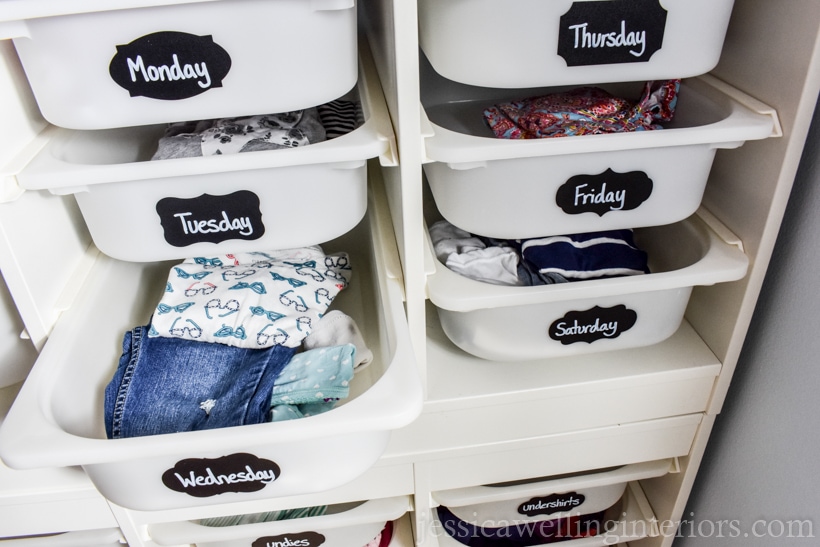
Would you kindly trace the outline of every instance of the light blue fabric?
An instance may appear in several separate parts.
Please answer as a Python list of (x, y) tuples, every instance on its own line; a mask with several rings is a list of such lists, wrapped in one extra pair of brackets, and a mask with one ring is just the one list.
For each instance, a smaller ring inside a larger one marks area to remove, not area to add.
[(305, 417), (322, 413), (332, 409), (338, 400), (345, 398), (349, 395), (349, 384), (353, 377), (356, 347), (352, 343), (344, 345), (312, 349), (295, 355), (281, 372), (273, 386), (271, 400), (271, 421), (281, 421)]

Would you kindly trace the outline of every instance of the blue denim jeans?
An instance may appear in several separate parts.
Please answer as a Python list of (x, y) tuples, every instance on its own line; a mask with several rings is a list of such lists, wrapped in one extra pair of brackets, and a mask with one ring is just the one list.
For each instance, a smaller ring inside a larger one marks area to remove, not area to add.
[(105, 425), (108, 438), (123, 438), (269, 422), (271, 393), (275, 381), (296, 350), (279, 345), (263, 349), (245, 349), (221, 344), (180, 339), (148, 336), (149, 326), (139, 326), (124, 334), (123, 349), (117, 370), (105, 391)]

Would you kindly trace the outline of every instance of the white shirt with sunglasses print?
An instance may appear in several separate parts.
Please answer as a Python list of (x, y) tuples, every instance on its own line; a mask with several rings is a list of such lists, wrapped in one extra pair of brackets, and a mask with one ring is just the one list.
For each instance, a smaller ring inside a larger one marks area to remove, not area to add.
[(319, 246), (276, 251), (229, 254), (190, 258), (171, 268), (164, 293), (152, 316), (150, 335), (224, 344), (237, 347), (259, 349), (278, 345), (297, 348), (316, 324), (338, 293), (348, 285), (352, 272), (347, 253), (325, 254)]

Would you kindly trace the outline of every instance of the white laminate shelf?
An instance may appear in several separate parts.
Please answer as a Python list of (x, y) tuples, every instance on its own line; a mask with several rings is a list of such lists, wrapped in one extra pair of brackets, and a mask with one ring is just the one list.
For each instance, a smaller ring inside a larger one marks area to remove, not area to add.
[(409, 426), (394, 432), (385, 457), (391, 461), (413, 460), (419, 478), (429, 481), (431, 488), (440, 489), (607, 467), (688, 455), (722, 366), (718, 360), (686, 320), (671, 338), (652, 346), (575, 357), (518, 362), (494, 362), (473, 357), (454, 346), (441, 331), (435, 308), (427, 303), (427, 363), (429, 392), (422, 415)]

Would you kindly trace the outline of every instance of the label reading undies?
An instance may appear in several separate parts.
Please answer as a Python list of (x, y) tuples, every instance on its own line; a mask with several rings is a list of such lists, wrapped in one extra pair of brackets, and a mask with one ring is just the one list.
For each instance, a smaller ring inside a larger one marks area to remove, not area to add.
[(564, 58), (568, 66), (578, 66), (646, 62), (662, 47), (666, 25), (667, 13), (658, 0), (599, 0), (593, 1), (574, 2), (570, 8), (560, 19), (557, 54)]
[(246, 453), (236, 453), (215, 459), (201, 458), (185, 459), (177, 462), (174, 466), (163, 473), (162, 482), (169, 489), (196, 497), (209, 497), (229, 492), (248, 493), (261, 490), (280, 476), (280, 468), (275, 462)]
[(565, 213), (573, 215), (590, 212), (602, 216), (608, 212), (634, 210), (644, 203), (652, 194), (653, 182), (644, 171), (635, 171), (624, 173), (617, 173), (610, 168), (601, 173), (594, 175), (577, 175), (570, 178), (557, 190), (555, 198), (556, 203)]
[(271, 536), (261, 537), (257, 539), (252, 543), (251, 547), (318, 547), (324, 543), (326, 539), (325, 535), (315, 532), (300, 532), (302, 533), (286, 534), (275, 536)]
[(228, 240), (258, 240), (265, 232), (260, 206), (259, 196), (245, 189), (227, 195), (217, 196), (205, 194), (190, 199), (167, 197), (157, 202), (156, 208), (163, 230), (165, 241), (176, 247), (183, 247), (200, 242), (217, 243)]
[(570, 311), (550, 325), (548, 332), (551, 339), (558, 341), (563, 345), (568, 345), (580, 342), (591, 343), (603, 339), (614, 339), (633, 327), (637, 321), (637, 313), (623, 305), (617, 305), (609, 308), (602, 308), (598, 306), (582, 311)]
[(200, 36), (176, 31), (163, 31), (143, 36), (127, 44), (116, 46), (117, 52), (109, 64), (109, 74), (116, 83), (128, 91), (131, 97), (141, 96), (161, 100), (178, 100), (192, 97), (221, 86), (231, 67), (231, 57), (223, 48), (214, 42), (212, 36)]

